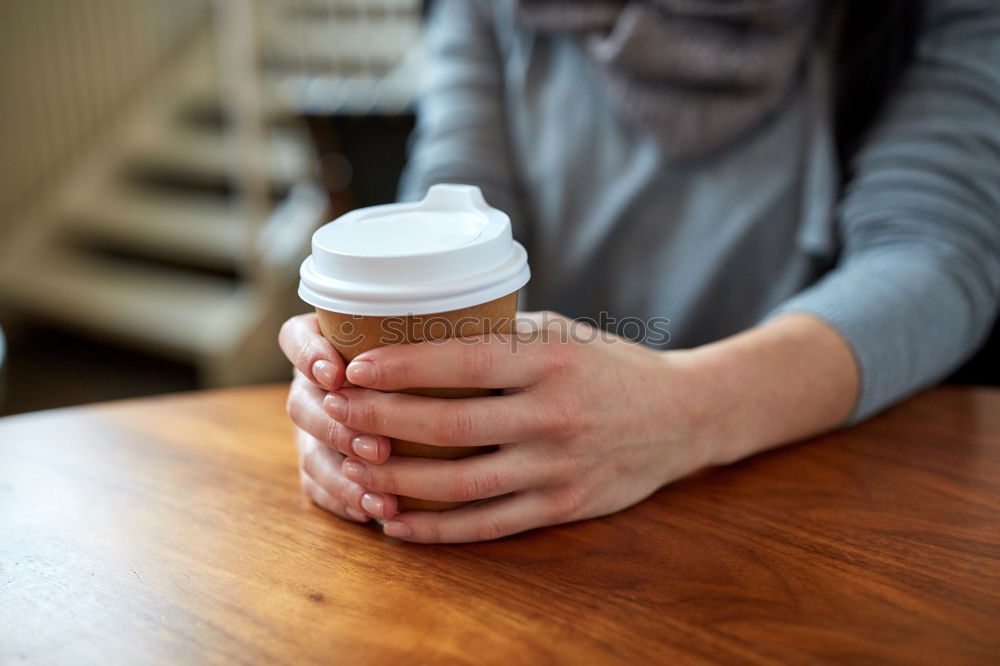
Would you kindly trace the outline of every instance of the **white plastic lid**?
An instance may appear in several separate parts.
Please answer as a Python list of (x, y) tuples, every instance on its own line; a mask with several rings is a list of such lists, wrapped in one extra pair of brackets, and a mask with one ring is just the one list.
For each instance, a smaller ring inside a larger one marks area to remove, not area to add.
[(353, 211), (319, 228), (312, 237), (312, 255), (301, 264), (299, 294), (304, 301), (320, 309), (351, 314), (385, 316), (444, 312), (484, 303), (516, 291), (526, 284), (530, 276), (526, 250), (513, 239), (508, 215), (489, 206), (476, 186), (442, 184), (433, 186), (421, 202), (377, 206)]

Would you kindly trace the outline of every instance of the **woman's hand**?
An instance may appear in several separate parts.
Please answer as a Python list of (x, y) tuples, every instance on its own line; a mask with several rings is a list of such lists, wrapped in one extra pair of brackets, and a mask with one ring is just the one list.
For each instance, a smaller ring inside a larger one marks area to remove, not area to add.
[(363, 488), (343, 477), (341, 469), (346, 453), (373, 462), (385, 461), (389, 454), (389, 442), (384, 437), (360, 436), (331, 419), (323, 410), (323, 402), (330, 390), (341, 387), (344, 377), (344, 362), (330, 344), (321, 336), (315, 313), (291, 318), (283, 326), (279, 335), (279, 344), (296, 368), (288, 399), (287, 411), (297, 427), (295, 441), (298, 454), (300, 481), (303, 491), (315, 504), (343, 518), (366, 523), (370, 518), (362, 509)]
[[(384, 347), (361, 354), (345, 369), (348, 380), (359, 387), (334, 390), (317, 405), (317, 394), (303, 384), (293, 390), (288, 409), (296, 423), (332, 448), (348, 455), (342, 467), (343, 478), (324, 473), (332, 487), (326, 490), (346, 504), (385, 520), (388, 535), (419, 542), (460, 542), (492, 539), (537, 527), (608, 514), (637, 503), (667, 483), (709, 463), (709, 453), (699, 441), (685, 374), (684, 352), (659, 353), (552, 313), (522, 315), (517, 336), (498, 335)], [(386, 457), (389, 451), (385, 436), (447, 446), (499, 445), (498, 451), (455, 461)], [(443, 399), (384, 392), (410, 387), (503, 388), (504, 394), (496, 397)], [(443, 501), (491, 500), (447, 512), (396, 512), (396, 495)], [(379, 435), (379, 455), (365, 460), (344, 443), (358, 434)], [(315, 348), (319, 343), (299, 336), (299, 342)], [(312, 358), (291, 349), (290, 358)], [(344, 479), (356, 485), (343, 489)]]
[[(298, 427), (303, 486), (317, 504), (350, 519), (383, 518), (387, 535), (420, 542), (459, 542), (491, 539), (537, 527), (608, 514), (639, 502), (665, 484), (702, 467), (736, 461), (763, 450), (829, 430), (846, 420), (855, 402), (861, 379), (851, 350), (834, 328), (809, 314), (786, 314), (726, 339), (691, 350), (656, 352), (554, 314), (522, 314), (517, 336), (498, 335), (382, 347), (360, 355), (347, 367), (320, 334), (314, 315), (292, 318), (282, 330), (281, 345), (298, 370), (289, 398), (289, 414)], [(452, 446), (500, 445), (497, 451), (454, 461), (390, 457), (388, 437)], [(503, 388), (503, 396), (446, 400), (384, 391), (415, 387)], [(397, 512), (397, 495), (444, 501), (487, 500), (449, 512)], [(342, 388), (345, 375), (357, 387)]]

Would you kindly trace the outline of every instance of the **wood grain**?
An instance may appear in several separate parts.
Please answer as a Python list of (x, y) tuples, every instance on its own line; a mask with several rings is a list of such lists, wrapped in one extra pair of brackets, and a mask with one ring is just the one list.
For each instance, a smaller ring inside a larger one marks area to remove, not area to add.
[(300, 497), (291, 434), (283, 409), (285, 386), (272, 386), (132, 401), (0, 419), (0, 664), (366, 663), (577, 664), (615, 663), (756, 664), (820, 663), (995, 664), (1000, 648), (1000, 391), (937, 388), (863, 426), (676, 483), (635, 508), (612, 517), (466, 546), (416, 546), (385, 538), (373, 528), (335, 520)]

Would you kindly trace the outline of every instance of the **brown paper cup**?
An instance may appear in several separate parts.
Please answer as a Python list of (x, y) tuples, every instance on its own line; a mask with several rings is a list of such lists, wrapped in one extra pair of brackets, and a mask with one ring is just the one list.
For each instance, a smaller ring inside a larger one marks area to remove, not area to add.
[[(411, 316), (385, 316), (355, 315), (328, 311), (316, 308), (322, 333), (348, 363), (363, 352), (384, 345), (416, 342), (490, 333), (511, 333), (516, 314), (517, 291), (500, 298), (475, 306), (446, 312)], [(496, 450), (496, 446), (474, 447), (444, 447), (409, 441), (392, 439), (392, 455), (453, 460)], [(476, 397), (497, 394), (494, 389), (438, 389), (410, 388), (400, 392), (411, 394), (445, 398)], [(441, 502), (405, 497), (398, 497), (399, 511), (422, 510), (440, 511), (470, 504), (467, 502)]]

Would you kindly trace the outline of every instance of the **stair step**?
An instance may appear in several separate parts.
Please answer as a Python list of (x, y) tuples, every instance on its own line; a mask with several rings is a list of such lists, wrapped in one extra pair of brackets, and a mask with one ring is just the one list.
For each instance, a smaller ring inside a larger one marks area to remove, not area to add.
[(307, 76), (289, 77), (289, 86), (295, 90), (294, 95), (303, 112), (318, 115), (396, 115), (411, 112), (418, 91), (413, 79), (393, 74), (387, 77)]
[(83, 330), (130, 342), (184, 360), (194, 360), (211, 351), (224, 317), (232, 313), (234, 300), (242, 293), (239, 283), (227, 279), (102, 258), (66, 248), (41, 247), (0, 265), (0, 295), (6, 303), (24, 311)]
[[(192, 125), (177, 125), (141, 138), (126, 159), (127, 164), (149, 171), (164, 172), (199, 180), (221, 183), (234, 181), (237, 177), (241, 157), (234, 138), (220, 128)], [(309, 174), (312, 164), (308, 140), (299, 132), (289, 129), (271, 130), (265, 143), (262, 169), (273, 185), (286, 189)]]
[(280, 63), (290, 70), (327, 71), (334, 73), (362, 73), (368, 69), (384, 71), (400, 61), (418, 44), (421, 32), (421, 24), (412, 17), (397, 18), (342, 20), (334, 21), (282, 22), (269, 25), (262, 40), (264, 53), (263, 60), (273, 68)]
[[(216, 129), (227, 125), (224, 116), (222, 94), (215, 80), (200, 85), (197, 89), (186, 93), (183, 98), (177, 101), (177, 113), (174, 121), (181, 123), (188, 123)], [(261, 112), (267, 124), (278, 129), (283, 129), (295, 123), (296, 119), (294, 106), (289, 98), (283, 81), (274, 78), (262, 77), (260, 81), (261, 105)]]
[(248, 224), (241, 212), (228, 197), (164, 192), (122, 184), (108, 186), (88, 195), (85, 200), (73, 202), (60, 214), (64, 227), (72, 236), (94, 241), (122, 250), (211, 268), (231, 270), (240, 265), (247, 259), (250, 245), (247, 239)]
[(359, 2), (359, 0), (298, 0), (294, 2), (263, 2), (258, 5), (265, 23), (283, 20), (335, 20), (362, 15), (374, 16), (387, 15), (405, 15), (420, 16), (422, 0), (380, 0), (376, 2)]

